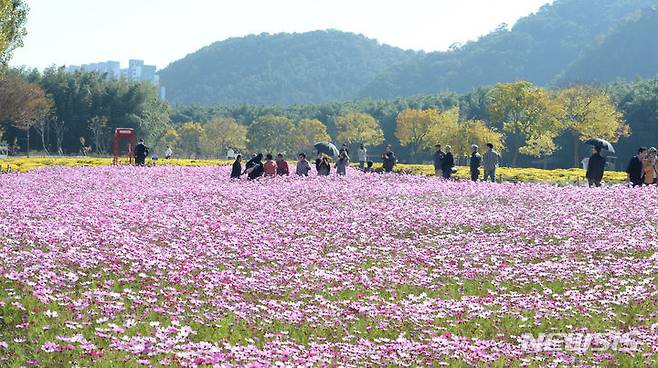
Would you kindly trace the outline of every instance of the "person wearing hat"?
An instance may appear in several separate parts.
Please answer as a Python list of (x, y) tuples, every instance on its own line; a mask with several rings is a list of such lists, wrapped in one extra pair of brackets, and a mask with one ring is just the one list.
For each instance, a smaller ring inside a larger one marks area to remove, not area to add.
[(149, 149), (145, 146), (144, 141), (143, 139), (140, 139), (134, 150), (135, 162), (136, 166), (145, 166), (145, 160), (149, 153)]

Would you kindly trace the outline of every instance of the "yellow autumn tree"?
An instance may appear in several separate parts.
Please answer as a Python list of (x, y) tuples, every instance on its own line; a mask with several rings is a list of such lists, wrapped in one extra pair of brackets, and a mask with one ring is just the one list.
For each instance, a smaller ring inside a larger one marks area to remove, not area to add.
[(325, 124), (316, 119), (304, 119), (299, 122), (292, 131), (292, 139), (294, 148), (298, 152), (306, 152), (307, 150), (312, 149), (315, 143), (326, 141), (330, 141), (331, 139), (327, 131)]
[(384, 135), (380, 125), (374, 117), (366, 113), (350, 113), (336, 118), (336, 127), (338, 131), (337, 140), (343, 143), (351, 144), (362, 143), (368, 145), (377, 145), (382, 143), (384, 139)]
[(552, 98), (547, 91), (526, 81), (518, 81), (511, 83), (501, 83), (495, 86), (488, 94), (489, 110), (493, 121), (506, 133), (506, 144), (512, 154), (512, 165), (516, 166), (519, 153), (530, 152), (537, 152), (531, 147), (535, 144), (530, 140), (541, 137), (542, 141), (556, 137), (562, 129), (561, 118), (564, 114), (562, 105)]
[(556, 94), (556, 99), (562, 104), (564, 113), (562, 119), (565, 128), (572, 137), (574, 152), (574, 165), (578, 167), (580, 160), (579, 148), (582, 142), (592, 138), (602, 138), (614, 143), (622, 137), (630, 136), (630, 129), (624, 120), (623, 114), (619, 112), (611, 98), (604, 90), (589, 86), (573, 86), (559, 90)]

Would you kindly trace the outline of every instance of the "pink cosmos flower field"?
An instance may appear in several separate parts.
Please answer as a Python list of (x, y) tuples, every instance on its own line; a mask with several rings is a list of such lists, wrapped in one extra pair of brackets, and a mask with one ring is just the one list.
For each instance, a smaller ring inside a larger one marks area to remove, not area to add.
[[(495, 184), (445, 181), (427, 177), (350, 173), (345, 177), (276, 178), (253, 181), (228, 179), (230, 167), (53, 168), (0, 176), (0, 366), (79, 367), (371, 366), (540, 367), (657, 366), (658, 349), (658, 191), (655, 187), (635, 189), (620, 186), (597, 189), (529, 184)], [(584, 337), (586, 343), (541, 344), (543, 336), (552, 334)], [(625, 337), (606, 345), (606, 335)]]

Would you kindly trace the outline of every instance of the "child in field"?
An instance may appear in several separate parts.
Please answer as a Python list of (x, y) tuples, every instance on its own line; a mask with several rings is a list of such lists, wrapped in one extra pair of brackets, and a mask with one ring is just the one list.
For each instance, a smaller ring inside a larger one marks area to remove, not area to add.
[(374, 172), (373, 165), (374, 164), (373, 161), (367, 161), (366, 166), (364, 169), (364, 172), (367, 173), (372, 173)]

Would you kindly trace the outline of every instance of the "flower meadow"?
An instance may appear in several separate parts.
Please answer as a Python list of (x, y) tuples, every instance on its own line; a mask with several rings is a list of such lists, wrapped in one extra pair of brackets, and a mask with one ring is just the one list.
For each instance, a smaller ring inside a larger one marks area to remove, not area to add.
[[(362, 174), (351, 170), (346, 177), (275, 178), (253, 181), (228, 179), (229, 167), (161, 167), (148, 168), (116, 167), (48, 168), (0, 176), (0, 367), (84, 367), (375, 366), (534, 367), (649, 367), (658, 365), (658, 190), (654, 187), (632, 189), (621, 185), (595, 189), (534, 184), (499, 184), (444, 181), (423, 176)], [(607, 349), (549, 349), (530, 351), (522, 345), (522, 336), (554, 333), (595, 334), (630, 333), (635, 344)]]

